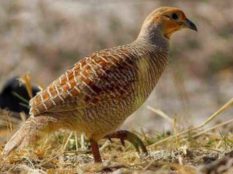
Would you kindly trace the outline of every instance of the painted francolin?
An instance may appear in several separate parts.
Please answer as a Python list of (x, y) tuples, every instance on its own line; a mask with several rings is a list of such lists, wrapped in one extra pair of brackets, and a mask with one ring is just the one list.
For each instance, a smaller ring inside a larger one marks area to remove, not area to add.
[(20, 147), (24, 147), (33, 142), (35, 138), (43, 132), (53, 131), (62, 128), (73, 130), (79, 132), (84, 132), (91, 142), (91, 147), (95, 162), (102, 162), (98, 147), (97, 141), (102, 138), (120, 138), (123, 143), (125, 139), (134, 144), (137, 149), (141, 148), (143, 152), (147, 153), (146, 149), (141, 140), (135, 135), (127, 131), (118, 131), (114, 132), (124, 121), (129, 116), (143, 104), (150, 94), (156, 85), (168, 62), (168, 43), (170, 38), (173, 33), (183, 28), (188, 28), (197, 31), (196, 27), (185, 15), (183, 11), (177, 8), (169, 7), (162, 7), (152, 12), (145, 20), (143, 24), (140, 32), (136, 40), (129, 44), (99, 51), (94, 53), (87, 57), (85, 57), (76, 63), (73, 68), (68, 70), (44, 90), (37, 94), (30, 102), (30, 117), (17, 132), (16, 132), (5, 146), (3, 153), (7, 155), (14, 149)]

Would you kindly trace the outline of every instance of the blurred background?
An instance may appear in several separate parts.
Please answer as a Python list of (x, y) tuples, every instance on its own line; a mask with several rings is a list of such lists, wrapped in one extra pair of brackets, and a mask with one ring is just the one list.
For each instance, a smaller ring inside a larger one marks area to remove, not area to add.
[[(30, 73), (33, 84), (37, 84), (45, 87), (81, 58), (88, 55), (94, 51), (128, 43), (133, 41), (137, 36), (143, 21), (148, 14), (155, 9), (161, 6), (175, 6), (184, 10), (186, 14), (198, 27), (199, 32), (197, 33), (188, 30), (177, 33), (171, 38), (169, 64), (166, 70), (153, 93), (145, 104), (124, 123), (123, 127), (138, 130), (142, 129), (146, 131), (161, 131), (168, 130), (172, 125), (147, 108), (149, 106), (161, 110), (171, 117), (176, 118), (178, 125), (183, 128), (197, 124), (204, 120), (222, 105), (233, 97), (233, 0), (227, 0), (222, 1), (216, 0), (196, 0), (194, 1), (162, 0), (68, 0), (0, 0), (0, 90), (7, 79), (17, 75), (21, 76), (26, 73)], [(219, 119), (227, 119), (233, 117), (233, 108), (222, 115)]]

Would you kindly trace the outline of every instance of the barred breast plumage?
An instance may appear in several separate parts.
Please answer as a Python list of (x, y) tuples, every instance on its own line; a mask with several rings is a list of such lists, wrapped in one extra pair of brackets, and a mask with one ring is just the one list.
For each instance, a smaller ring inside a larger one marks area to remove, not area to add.
[(197, 31), (196, 27), (191, 21), (187, 19), (183, 11), (177, 8), (169, 7), (162, 7), (152, 12), (145, 20), (138, 36), (136, 40), (130, 44), (100, 51), (82, 59), (77, 63), (71, 69), (66, 71), (63, 75), (52, 83), (44, 90), (34, 97), (30, 102), (30, 117), (18, 131), (12, 137), (6, 145), (4, 149), (4, 154), (9, 154), (14, 148), (23, 147), (29, 144), (36, 135), (43, 131), (57, 130), (59, 128), (66, 128), (85, 133), (90, 140), (95, 162), (101, 162), (101, 157), (98, 148), (97, 140), (104, 137), (113, 138), (120, 138), (122, 141), (126, 139), (132, 143), (138, 149), (140, 145), (143, 152), (147, 152), (143, 143), (138, 137), (127, 131), (121, 131), (113, 132), (126, 118), (140, 107), (147, 98), (155, 86), (161, 75), (167, 63), (168, 42), (170, 37), (174, 32), (184, 28), (189, 28)]

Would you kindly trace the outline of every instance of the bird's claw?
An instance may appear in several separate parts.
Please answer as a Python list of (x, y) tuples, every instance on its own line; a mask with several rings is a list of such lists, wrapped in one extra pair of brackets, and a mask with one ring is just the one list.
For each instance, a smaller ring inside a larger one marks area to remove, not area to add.
[(107, 139), (112, 143), (114, 141), (112, 141), (111, 137), (107, 136)]
[(125, 138), (121, 137), (123, 138), (120, 138), (121, 145), (122, 144), (125, 148)]
[(105, 136), (105, 138), (107, 138), (112, 142), (111, 138), (119, 138), (122, 145), (125, 146), (125, 140), (127, 140), (132, 144), (133, 144), (139, 154), (140, 150), (141, 147), (142, 152), (147, 155), (148, 155), (148, 154), (147, 150), (145, 146), (138, 136), (126, 130), (120, 130)]

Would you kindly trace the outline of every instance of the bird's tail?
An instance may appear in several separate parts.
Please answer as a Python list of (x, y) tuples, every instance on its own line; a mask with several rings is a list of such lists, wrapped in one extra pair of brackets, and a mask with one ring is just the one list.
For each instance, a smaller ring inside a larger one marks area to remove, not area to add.
[(10, 153), (15, 149), (19, 148), (20, 149), (34, 143), (41, 137), (41, 133), (49, 131), (51, 125), (56, 122), (56, 119), (51, 117), (45, 116), (40, 116), (36, 117), (29, 117), (23, 124), (20, 128), (10, 139), (5, 146), (3, 150), (3, 155), (6, 156)]

